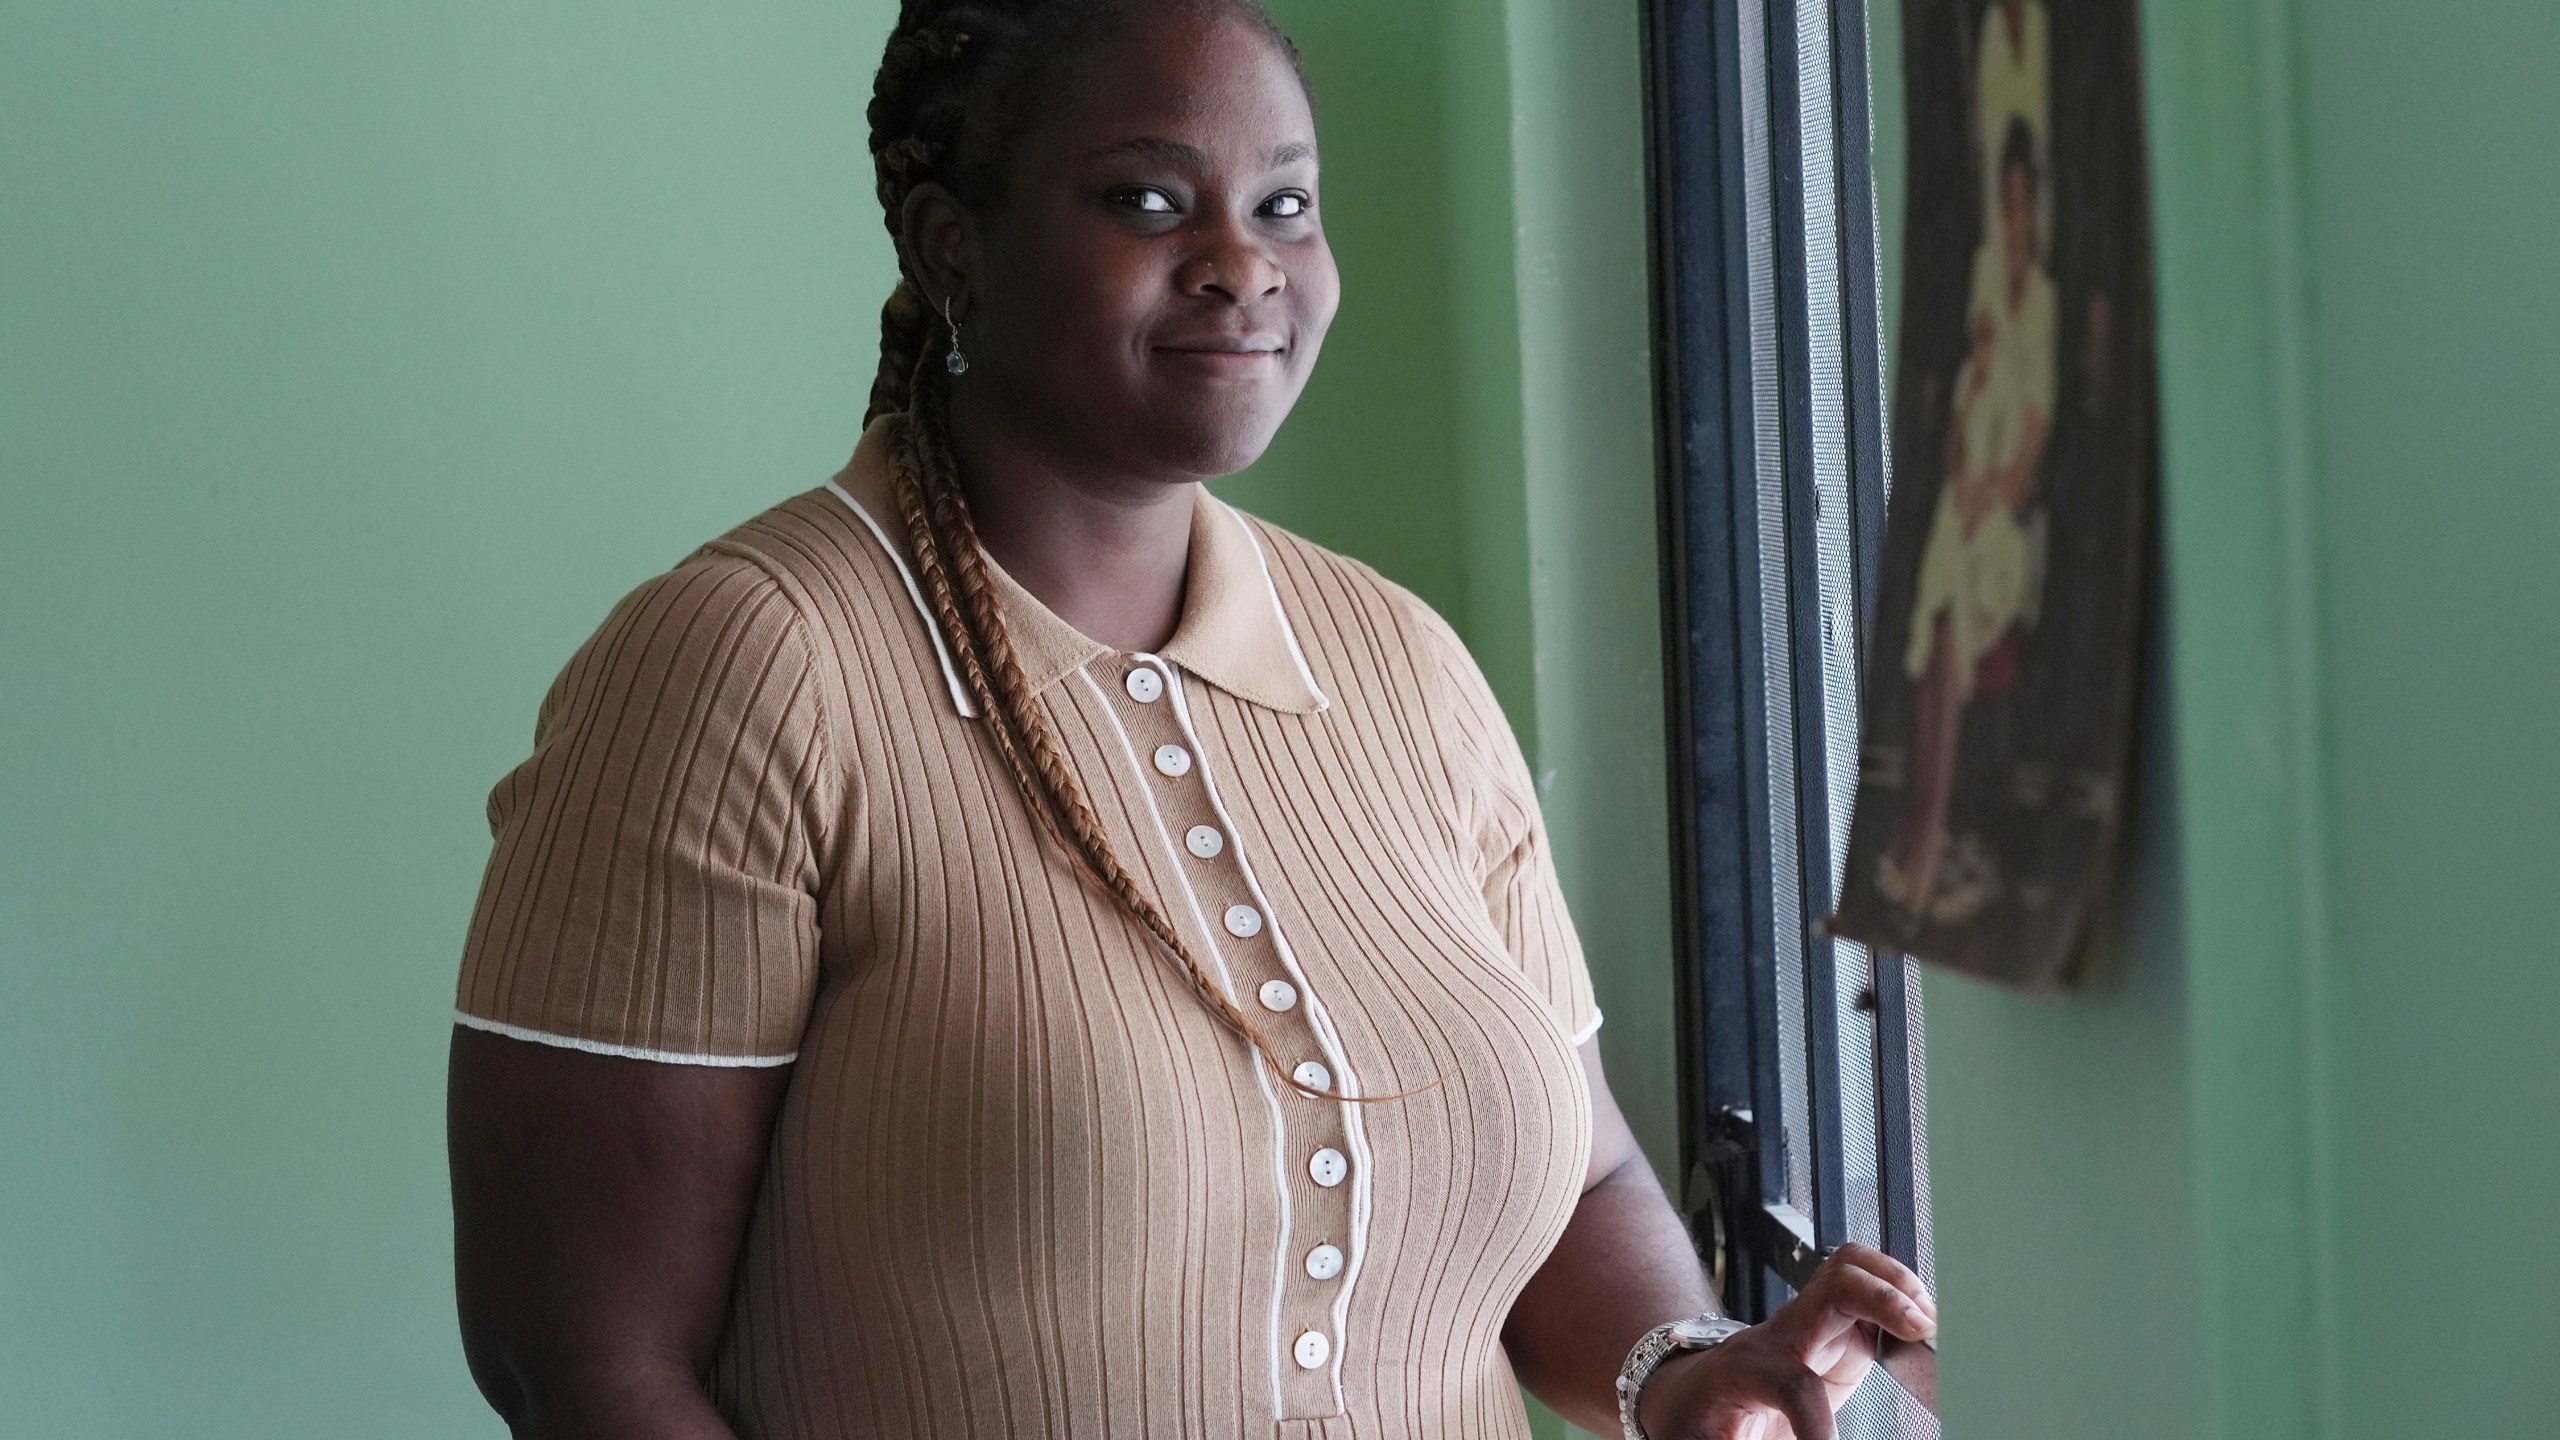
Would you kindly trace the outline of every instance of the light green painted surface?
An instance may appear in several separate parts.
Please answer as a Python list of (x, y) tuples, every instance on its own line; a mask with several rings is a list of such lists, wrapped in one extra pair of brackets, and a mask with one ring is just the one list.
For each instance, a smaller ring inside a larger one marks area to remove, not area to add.
[[(452, 1339), (439, 1112), (451, 972), (486, 843), (481, 796), (523, 749), (541, 687), (617, 595), (709, 535), (830, 471), (850, 446), (889, 276), (860, 121), (887, 3), (677, 7), (447, 0), (387, 9), (262, 0), (221, 7), (26, 0), (0, 19), (0, 614), (0, 1178), (0, 1435), (128, 1440), (492, 1434)], [(1660, 794), (1632, 13), (1588, 26), (1572, 4), (1284, 2), (1322, 92), (1330, 223), (1347, 277), (1346, 308), (1315, 386), (1274, 456), (1229, 493), (1412, 584), (1466, 632), (1526, 735), (1555, 810), (1559, 860), (1591, 941), (1621, 1091), (1650, 1139), (1668, 1139)], [(1514, 91), (1541, 116), (1515, 149)], [(1515, 226), (1514, 185), (1550, 187)]]
[(1605, 1016), (1602, 1046), (1618, 1101), (1667, 1183), (1676, 1189), (1677, 1109), (1665, 743), (1641, 97), (1642, 58), (1635, 6), (1515, 0), (1509, 5), (1523, 450), (1538, 744), (1533, 754), (1544, 811)]
[(2331, 1197), (2322, 1172), (2333, 1083), (2326, 1077), (2329, 913), (2321, 873), (2323, 789), (2308, 537), (2317, 503), (2314, 444), (2301, 404), (2309, 355), (2301, 288), (2299, 168), (2287, 4), (2170, 4), (2149, 11), (2144, 44), (2155, 209), (2163, 434), (2162, 489), (2186, 889), (2189, 1054), (2202, 1243), (2209, 1434), (2248, 1438), (2329, 1436), (2342, 1397), (2333, 1369), (2337, 1298), (2329, 1282)]
[[(1614, 1094), (1668, 1189), (1677, 1195), (1678, 1125), (1656, 487), (1653, 447), (1640, 41), (1635, 5), (1513, 0), (1507, 5), (1513, 259), (1525, 571), (1499, 549), (1482, 564), (1490, 575), (1525, 578), (1535, 689), (1533, 764), (1555, 853), (1606, 1019), (1600, 1042)], [(1487, 448), (1508, 445), (1513, 432), (1489, 383), (1467, 429)], [(1462, 213), (1459, 244), (1481, 243), (1488, 216)], [(1573, 1433), (1542, 1410), (1535, 1417), (1542, 1436)]]
[(2560, 1246), (2551, 1218), (2560, 1183), (2560, 967), (2551, 963), (2546, 900), (2559, 856), (2560, 762), (2552, 721), (2560, 712), (2560, 568), (2560, 169), (2549, 58), (2560, 53), (2560, 6), (2517, 0), (2415, 9), (2368, 0), (2302, 6), (2299, 110), (2308, 161), (2303, 218), (2313, 345), (2308, 417), (2317, 440), (2314, 543), (2327, 804), (2335, 1095), (2336, 1280), (2345, 1437), (2560, 1434), (2560, 1367), (2550, 1363)]
[(453, 966), (487, 840), (481, 796), (524, 749), (541, 687), (621, 590), (841, 460), (869, 371), (886, 251), (869, 199), (859, 83), (886, 17), (881, 5), (654, 6), (19, 0), (0, 18), (0, 599), (0, 1255), (0, 1434), (37, 1440), (493, 1434), (452, 1338), (440, 1088)]
[[(2011, 996), (1962, 978), (1930, 976), (1928, 1002), (1937, 1284), (1947, 1314), (1941, 1410), (1949, 1436), (2127, 1440), (2199, 1435), (2204, 1412), (2197, 1227), (2183, 1035), (2187, 1009), (2179, 968), (2178, 862), (2166, 842), (2144, 855), (2130, 879), (2126, 904), (2106, 924), (2097, 979), (2066, 1004)], [(2165, 823), (2170, 777), (2161, 775), (2143, 801)]]

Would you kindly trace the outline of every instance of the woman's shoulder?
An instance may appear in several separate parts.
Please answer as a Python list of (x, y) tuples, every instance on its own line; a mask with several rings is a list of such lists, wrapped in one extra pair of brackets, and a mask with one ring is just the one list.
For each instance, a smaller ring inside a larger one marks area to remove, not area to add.
[(795, 669), (837, 670), (907, 622), (907, 585), (886, 538), (851, 500), (823, 486), (787, 498), (697, 547), (626, 593), (587, 642), (571, 669), (600, 664), (643, 671), (687, 669), (713, 673), (750, 672), (782, 662)]
[(1225, 502), (1218, 501), (1247, 526), (1259, 545), (1276, 597), (1295, 625), (1319, 632), (1335, 628), (1380, 629), (1435, 648), (1451, 646), (1463, 653), (1465, 648), (1453, 626), (1421, 596), (1364, 561), (1328, 547)]
[(702, 546), (626, 591), (556, 675), (542, 700), (536, 727), (537, 744), (599, 726), (659, 742), (678, 731), (650, 731), (641, 716), (665, 705), (713, 704), (738, 724), (784, 724), (779, 717), (795, 707), (816, 654), (802, 608), (771, 566), (725, 537)]
[(1274, 598), (1319, 668), (1345, 678), (1366, 672), (1381, 692), (1400, 692), (1417, 686), (1413, 696), (1435, 713), (1452, 703), (1469, 712), (1491, 699), (1491, 688), (1456, 627), (1422, 596), (1366, 562), (1330, 548), (1269, 521), (1229, 506), (1255, 537), (1270, 575)]
[[(762, 629), (777, 624), (799, 629), (806, 620), (811, 593), (824, 588), (830, 568), (848, 568), (859, 553), (831, 538), (823, 509), (812, 498), (826, 496), (821, 489), (790, 498), (690, 550), (670, 566), (640, 581), (622, 596), (604, 624), (606, 632), (631, 625), (635, 618), (662, 629), (670, 613), (682, 613), (685, 628), (712, 632)], [(750, 626), (737, 618), (745, 612), (760, 617)]]
[(868, 514), (851, 498), (826, 485), (795, 494), (698, 547), (685, 564), (730, 563), (752, 565), (803, 608), (814, 623), (824, 623), (828, 614), (851, 604), (866, 606), (889, 597), (898, 587), (897, 568), (884, 527), (892, 518)]
[(780, 599), (807, 643), (814, 664), (844, 680), (900, 650), (901, 636), (920, 646), (927, 643), (921, 595), (904, 557), (898, 522), (881, 498), (845, 488), (838, 479), (787, 498), (703, 544), (651, 586), (671, 584), (679, 577), (711, 571), (727, 573)]

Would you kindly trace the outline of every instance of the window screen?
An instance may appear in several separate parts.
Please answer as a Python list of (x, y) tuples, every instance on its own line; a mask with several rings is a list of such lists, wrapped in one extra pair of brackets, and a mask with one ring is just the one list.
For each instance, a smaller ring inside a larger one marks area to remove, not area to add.
[[(1851, 1239), (1881, 1246), (1930, 1276), (1919, 984), (1911, 962), (1822, 933), (1839, 882), (1856, 779), (1858, 665), (1868, 626), (1887, 484), (1864, 10), (1860, 0), (1651, 0), (1647, 36), (1669, 674), (1679, 876), (1685, 1207), (1731, 1311), (1756, 1320), (1783, 1303), (1825, 1252)], [(1935, 1437), (1935, 1417), (1880, 1371), (1843, 1412), (1844, 1436)]]

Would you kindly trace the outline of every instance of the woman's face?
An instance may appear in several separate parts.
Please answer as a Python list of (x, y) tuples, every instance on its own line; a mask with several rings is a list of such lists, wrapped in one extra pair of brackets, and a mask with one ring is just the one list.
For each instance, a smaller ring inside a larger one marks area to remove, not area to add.
[(1144, 21), (1070, 59), (1011, 157), (999, 204), (977, 216), (961, 323), (971, 369), (956, 383), (955, 406), (964, 421), (1001, 425), (1068, 465), (1173, 481), (1234, 473), (1260, 456), (1304, 387), (1338, 303), (1339, 278), (1320, 224), (1314, 122), (1304, 89), (1286, 58), (1249, 22), (1176, 13)]
[(2013, 287), (2021, 283), (2039, 260), (2036, 186), (2032, 174), (2025, 166), (2013, 164), (2006, 168), (2003, 177), (2003, 229), (2004, 257)]

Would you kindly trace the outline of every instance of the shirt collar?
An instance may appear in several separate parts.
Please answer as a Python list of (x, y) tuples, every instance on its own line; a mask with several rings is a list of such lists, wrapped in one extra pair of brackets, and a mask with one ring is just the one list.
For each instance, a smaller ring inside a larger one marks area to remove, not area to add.
[[(1202, 488), (1196, 494), (1182, 618), (1159, 657), (1241, 699), (1285, 713), (1317, 714), (1331, 705), (1306, 661), (1270, 570), (1268, 552), (1249, 519)], [(987, 567), (1018, 661), (1036, 694), (1097, 658), (1114, 652), (1053, 613), (988, 556)], [(910, 578), (914, 572), (905, 529), (893, 499), (890, 427), (904, 420), (885, 415), (868, 426), (851, 460), (828, 487), (869, 522), (868, 528)], [(958, 710), (972, 714), (941, 644), (937, 645)], [(940, 638), (936, 622), (911, 577), (909, 592), (930, 633)]]

